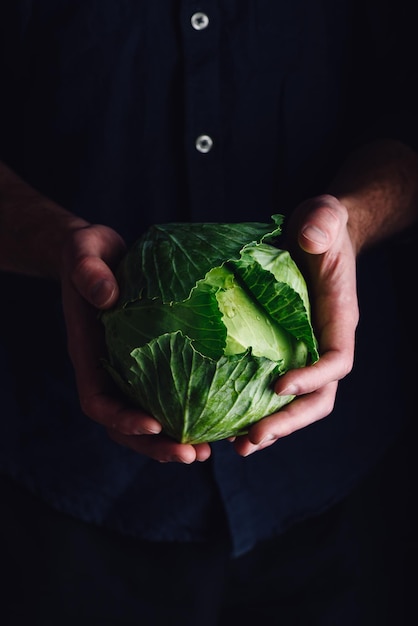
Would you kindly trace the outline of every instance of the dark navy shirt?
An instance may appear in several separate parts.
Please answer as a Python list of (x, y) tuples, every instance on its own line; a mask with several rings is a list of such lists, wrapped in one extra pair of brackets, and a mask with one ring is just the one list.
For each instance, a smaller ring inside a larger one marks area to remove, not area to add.
[[(401, 2), (330, 0), (201, 0), (18, 0), (0, 3), (0, 158), (37, 189), (80, 216), (116, 228), (130, 244), (152, 223), (171, 221), (268, 221), (272, 213), (288, 213), (300, 200), (323, 191), (347, 152), (361, 142), (379, 136), (398, 138), (414, 146), (413, 109), (408, 95), (413, 78), (405, 60), (405, 28)], [(392, 368), (397, 359), (399, 311), (390, 263), (391, 247), (365, 255), (359, 265), (360, 322), (355, 369), (340, 385), (335, 409), (329, 417), (249, 457), (241, 459), (226, 440), (214, 444), (211, 460), (190, 466), (158, 463), (111, 442), (102, 427), (81, 414), (66, 347), (58, 284), (23, 276), (0, 274), (0, 384), (1, 388), (0, 467), (61, 511), (148, 540), (202, 541), (222, 535), (231, 539), (232, 554), (240, 554), (298, 520), (321, 511), (344, 496), (387, 447), (406, 414), (407, 399), (402, 394), (402, 368)]]

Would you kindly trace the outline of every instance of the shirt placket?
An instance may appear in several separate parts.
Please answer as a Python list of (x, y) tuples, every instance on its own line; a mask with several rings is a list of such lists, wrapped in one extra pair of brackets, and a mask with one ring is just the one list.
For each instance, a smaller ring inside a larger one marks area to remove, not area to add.
[(184, 64), (184, 121), (185, 133), (184, 137), (190, 212), (190, 218), (194, 221), (214, 221), (214, 207), (222, 207), (222, 170), (221, 166), (222, 146), (220, 127), (220, 27), (217, 3), (208, 1), (201, 3), (186, 0), (182, 3), (181, 18), (181, 29), (183, 42)]

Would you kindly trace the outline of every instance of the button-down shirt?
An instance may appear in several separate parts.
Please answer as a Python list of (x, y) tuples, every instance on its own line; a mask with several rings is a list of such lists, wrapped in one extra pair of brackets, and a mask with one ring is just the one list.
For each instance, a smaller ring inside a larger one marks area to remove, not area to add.
[[(1, 3), (0, 20), (2, 93), (0, 100), (0, 157), (40, 191), (86, 219), (111, 225), (131, 243), (152, 223), (171, 221), (268, 221), (273, 213), (288, 213), (300, 200), (323, 191), (348, 150), (367, 138), (383, 135), (414, 143), (406, 91), (410, 85), (409, 69), (393, 55), (405, 53), (399, 26), (400, 2), (395, 14), (390, 3), (341, 0), (324, 1), (188, 0), (16, 0)], [(361, 314), (355, 370), (341, 383), (332, 416), (279, 441), (266, 450), (242, 459), (225, 440), (214, 444), (211, 460), (190, 466), (158, 463), (111, 442), (102, 427), (81, 414), (66, 349), (58, 286), (43, 280), (4, 274), (0, 277), (2, 304), (0, 312), (0, 382), (1, 388), (0, 469), (15, 477), (57, 508), (85, 520), (149, 540), (202, 541), (214, 536), (229, 537), (233, 555), (244, 553), (256, 543), (321, 510), (343, 497), (388, 445), (403, 417), (402, 370), (393, 371), (399, 320), (389, 268), (389, 254), (379, 249), (359, 262), (359, 287)], [(390, 387), (384, 382), (390, 370)]]

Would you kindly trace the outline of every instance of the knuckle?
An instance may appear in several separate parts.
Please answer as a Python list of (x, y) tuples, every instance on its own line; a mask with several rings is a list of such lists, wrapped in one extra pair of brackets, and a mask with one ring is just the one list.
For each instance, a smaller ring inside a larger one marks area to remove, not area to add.
[(322, 389), (322, 393), (320, 393), (319, 405), (320, 405), (321, 418), (329, 416), (333, 411), (335, 406), (336, 398), (337, 387), (337, 383), (333, 383), (328, 385)]
[(76, 284), (84, 284), (90, 280), (94, 278), (98, 268), (98, 262), (100, 262), (98, 258), (94, 257), (85, 254), (76, 258), (72, 267), (70, 275), (72, 281)]
[(274, 443), (275, 440), (279, 438), (286, 437), (294, 433), (297, 428), (297, 426), (290, 420), (286, 420), (281, 423), (279, 432), (276, 434), (275, 439), (270, 443)]
[(350, 374), (353, 368), (353, 360), (351, 357), (345, 359), (342, 364), (341, 374), (341, 378), (343, 378), (349, 374)]
[(323, 412), (323, 416), (324, 418), (329, 416), (333, 412), (335, 405), (335, 396), (333, 395), (332, 397), (328, 398), (328, 401), (324, 403)]
[(99, 407), (99, 403), (96, 397), (88, 395), (89, 396), (81, 396), (79, 399), (80, 406), (83, 413), (88, 417), (98, 422), (99, 421), (98, 417), (100, 414)]

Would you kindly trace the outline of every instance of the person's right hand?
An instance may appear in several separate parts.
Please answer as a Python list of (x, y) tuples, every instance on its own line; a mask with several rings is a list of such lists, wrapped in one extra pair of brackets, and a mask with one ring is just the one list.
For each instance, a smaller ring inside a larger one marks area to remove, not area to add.
[(114, 305), (118, 297), (118, 285), (112, 270), (125, 252), (125, 245), (120, 235), (110, 228), (102, 225), (89, 225), (71, 231), (63, 248), (61, 268), (62, 299), (67, 331), (68, 350), (74, 369), (81, 408), (86, 415), (106, 428), (112, 440), (160, 462), (174, 461), (189, 464), (196, 460), (203, 461), (210, 457), (210, 444), (181, 444), (161, 434), (161, 425), (155, 418), (135, 408), (126, 401), (118, 391), (100, 362), (106, 354), (103, 325), (98, 318), (98, 312)]
[(275, 385), (276, 392), (281, 395), (292, 395), (296, 398), (276, 412), (251, 426), (248, 434), (237, 437), (233, 444), (236, 451), (245, 456), (272, 445), (278, 440), (312, 424), (330, 415), (334, 407), (339, 381), (349, 374), (353, 366), (355, 349), (355, 335), (359, 317), (356, 282), (356, 249), (349, 229), (347, 208), (334, 196), (325, 194), (307, 200), (297, 207), (289, 220), (287, 235), (287, 244), (307, 280), (310, 293), (314, 326), (319, 345), (320, 357), (316, 363), (290, 370), (278, 378)]

